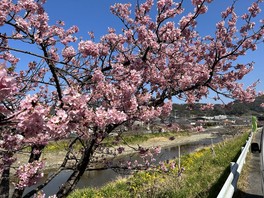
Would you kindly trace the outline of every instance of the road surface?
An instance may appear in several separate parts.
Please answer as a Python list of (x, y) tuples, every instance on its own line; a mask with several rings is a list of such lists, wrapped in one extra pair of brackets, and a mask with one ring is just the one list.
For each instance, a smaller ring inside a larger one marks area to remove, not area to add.
[[(261, 187), (261, 181), (260, 160), (260, 153), (256, 152), (252, 153), (253, 152), (249, 152), (247, 157), (246, 166), (242, 167), (246, 169), (241, 173), (246, 175), (243, 177), (239, 178), (247, 181), (238, 181), (246, 186), (243, 187), (239, 187), (233, 197), (236, 198), (263, 198)], [(258, 143), (260, 146), (261, 129), (259, 129), (253, 136), (252, 144), (253, 143)]]

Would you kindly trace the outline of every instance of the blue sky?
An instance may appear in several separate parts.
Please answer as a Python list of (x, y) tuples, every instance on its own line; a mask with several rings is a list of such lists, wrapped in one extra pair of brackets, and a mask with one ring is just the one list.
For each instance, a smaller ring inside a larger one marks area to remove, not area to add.
[[(122, 24), (118, 18), (111, 14), (109, 7), (115, 3), (124, 3), (131, 2), (133, 5), (137, 0), (130, 1), (128, 0), (74, 0), (47, 0), (45, 7), (50, 19), (50, 24), (54, 24), (56, 21), (61, 20), (65, 22), (66, 28), (76, 24), (80, 31), (77, 36), (81, 36), (85, 39), (89, 38), (88, 33), (89, 31), (93, 31), (97, 40), (107, 32), (108, 27), (113, 27), (119, 31), (123, 28)], [(261, 80), (257, 87), (257, 91), (264, 91), (264, 44), (262, 43), (255, 52), (248, 54), (240, 59), (239, 63), (245, 63), (253, 61), (255, 62), (254, 71), (247, 75), (242, 82), (247, 86), (258, 80)], [(214, 0), (209, 6), (209, 10), (207, 14), (200, 17), (198, 23), (198, 31), (203, 36), (214, 33), (215, 29), (215, 23), (220, 20), (220, 13), (229, 5), (234, 1), (230, 0)], [(246, 11), (247, 7), (255, 0), (239, 0), (237, 4), (236, 11), (239, 13)], [(184, 0), (184, 7), (187, 13), (192, 10), (191, 0)], [(28, 59), (27, 55), (20, 54), (18, 56), (21, 60), (20, 64), (23, 64), (24, 61)], [(264, 2), (261, 8), (263, 11), (259, 19), (264, 17)], [(204, 100), (201, 102), (212, 102), (212, 100)], [(229, 102), (231, 100), (226, 100), (225, 103)], [(175, 24), (179, 21), (175, 20)], [(141, 2), (144, 0), (138, 0)]]
[[(100, 39), (100, 37), (106, 33), (108, 27), (113, 27), (120, 30), (122, 26), (121, 22), (115, 16), (110, 13), (109, 7), (115, 3), (124, 3), (131, 2), (132, 4), (136, 2), (136, 0), (131, 1), (127, 0), (121, 0), (117, 1), (113, 0), (95, 0), (91, 1), (79, 0), (72, 1), (58, 0), (48, 0), (45, 6), (46, 10), (49, 14), (51, 22), (56, 22), (54, 21), (60, 20), (64, 21), (68, 27), (73, 25), (77, 25), (80, 29), (79, 36), (82, 36), (84, 38), (88, 38), (87, 32), (92, 30), (95, 34), (96, 39)], [(199, 20), (198, 31), (203, 35), (213, 34), (215, 30), (215, 24), (220, 18), (220, 13), (225, 9), (227, 5), (231, 5), (232, 0), (214, 0), (209, 6), (209, 10), (206, 15), (202, 15)], [(263, 44), (259, 46), (257, 51), (248, 54), (240, 59), (243, 63), (254, 61), (255, 63), (255, 67), (254, 71), (247, 75), (242, 81), (245, 85), (249, 85), (258, 79), (262, 82), (257, 87), (258, 92), (264, 90), (264, 46)], [(236, 10), (240, 13), (242, 11), (246, 11), (247, 8), (253, 0), (240, 0), (237, 4)], [(188, 12), (188, 10), (193, 9), (191, 5), (191, 0), (184, 0), (184, 6)], [(263, 12), (260, 18), (264, 18), (264, 12)], [(262, 10), (264, 11), (264, 5), (262, 5)]]

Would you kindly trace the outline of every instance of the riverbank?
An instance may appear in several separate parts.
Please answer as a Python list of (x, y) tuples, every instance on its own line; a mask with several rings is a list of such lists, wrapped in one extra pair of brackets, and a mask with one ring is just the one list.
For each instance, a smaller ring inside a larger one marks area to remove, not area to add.
[[(241, 133), (229, 138), (223, 142), (214, 145), (213, 153), (211, 148), (207, 147), (200, 149), (187, 155), (182, 156), (180, 166), (177, 159), (169, 161), (165, 166), (168, 168), (169, 172), (155, 171), (147, 171), (139, 172), (128, 178), (123, 178), (110, 183), (100, 188), (93, 188), (77, 189), (69, 196), (70, 198), (93, 197), (108, 197), (106, 198), (123, 197), (216, 197), (230, 172), (230, 161), (235, 161), (241, 150), (241, 146), (243, 146), (248, 137), (248, 133), (244, 131), (245, 133), (241, 132)], [(171, 163), (175, 163), (175, 169), (170, 169)]]
[[(173, 140), (169, 138), (165, 137), (158, 137), (152, 138), (139, 144), (129, 145), (124, 145), (122, 144), (118, 146), (111, 148), (113, 150), (118, 149), (116, 148), (121, 147), (125, 148), (121, 155), (118, 156), (123, 156), (127, 155), (132, 154), (137, 151), (133, 148), (138, 148), (139, 145), (144, 148), (148, 148), (160, 146), (162, 148), (172, 147), (173, 146), (184, 145), (192, 143), (206, 139), (215, 137), (217, 135), (215, 134), (210, 133), (206, 132), (202, 132), (204, 133), (194, 133), (184, 136), (176, 136)], [(48, 169), (53, 169), (59, 167), (62, 163), (64, 159), (65, 155), (66, 152), (60, 151), (58, 152), (51, 152), (45, 153), (44, 151), (43, 158), (44, 160), (45, 158), (45, 168)]]
[[(123, 144), (110, 148), (113, 150), (117, 149), (119, 147), (123, 147), (124, 149), (121, 156), (131, 154), (135, 152), (136, 152), (134, 148), (138, 148), (139, 145), (144, 148), (158, 147), (158, 146), (162, 148), (172, 147), (180, 145), (192, 144), (192, 143), (201, 141), (202, 140), (214, 138), (218, 136), (223, 139), (228, 139), (231, 135), (231, 138), (234, 134), (234, 133), (222, 127), (213, 127), (215, 128), (210, 128), (205, 131), (201, 132), (194, 132), (186, 133), (183, 135), (178, 135), (176, 132), (174, 137), (163, 137), (165, 136), (151, 138), (146, 141), (136, 144), (127, 145)], [(54, 169), (58, 168), (62, 163), (64, 159), (67, 150), (59, 149), (54, 151), (46, 152), (43, 153), (42, 158), (45, 162), (45, 170)], [(17, 154), (18, 164), (22, 164), (26, 162), (28, 159), (28, 155), (24, 154), (19, 154), (18, 156)]]
[[(146, 141), (141, 143), (140, 146), (144, 148), (157, 147), (165, 148), (170, 147), (181, 145), (185, 145), (200, 141), (206, 139), (215, 137), (218, 134), (213, 134), (209, 132), (203, 132), (199, 133), (190, 133), (189, 135), (181, 136), (177, 136), (172, 138), (164, 137), (158, 137), (152, 138)], [(129, 145), (131, 146), (123, 145), (119, 145), (123, 147), (124, 147), (124, 152), (121, 154), (126, 155), (134, 152), (136, 151), (132, 148), (138, 148), (138, 145)]]

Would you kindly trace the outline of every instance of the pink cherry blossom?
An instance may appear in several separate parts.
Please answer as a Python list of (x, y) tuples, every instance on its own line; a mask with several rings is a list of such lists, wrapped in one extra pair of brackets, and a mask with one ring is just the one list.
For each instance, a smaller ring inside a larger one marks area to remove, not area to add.
[(5, 68), (1, 67), (0, 68), (0, 101), (7, 97), (11, 94), (16, 90), (15, 85), (15, 80), (12, 76), (8, 75), (8, 74)]
[(69, 47), (65, 47), (62, 52), (63, 57), (68, 58), (70, 58), (76, 55), (75, 49), (71, 46)]
[(214, 104), (208, 103), (208, 104), (201, 106), (200, 110), (201, 109), (202, 110), (213, 109), (214, 108)]
[(81, 41), (79, 44), (78, 49), (83, 56), (86, 57), (91, 55), (92, 56), (96, 57), (99, 53), (98, 46), (94, 43), (91, 41)]
[[(237, 12), (236, 2), (219, 13), (220, 20), (215, 22), (213, 35), (204, 35), (199, 32), (199, 16), (208, 14), (212, 0), (192, 0), (188, 12), (184, 12), (184, 3), (171, 0), (145, 0), (137, 5), (117, 3), (109, 9), (123, 24), (122, 30), (109, 27), (107, 33), (98, 37), (93, 32), (88, 33), (90, 40), (85, 40), (77, 34), (80, 29), (76, 26), (68, 26), (67, 21), (50, 20), (45, 5), (45, 0), (20, 0), (16, 1), (2, 0), (0, 6), (0, 26), (3, 26), (0, 39), (0, 93), (1, 127), (0, 148), (2, 152), (0, 159), (0, 171), (15, 168), (17, 179), (15, 192), (22, 195), (25, 187), (34, 184), (41, 176), (43, 164), (40, 160), (44, 147), (51, 141), (62, 140), (74, 134), (76, 138), (68, 148), (70, 154), (64, 157), (66, 161), (72, 158), (79, 159), (73, 162), (74, 172), (69, 177), (74, 184), (61, 186), (58, 191), (60, 195), (66, 197), (74, 187), (85, 170), (93, 160), (98, 160), (98, 155), (120, 155), (124, 150), (122, 146), (113, 151), (102, 144), (105, 138), (116, 129), (120, 130), (119, 139), (122, 134), (122, 127), (132, 125), (135, 121), (148, 122), (158, 117), (165, 117), (169, 115), (175, 98), (190, 104), (198, 102), (214, 91), (216, 100), (221, 100), (226, 97), (242, 101), (252, 102), (259, 93), (256, 92), (257, 81), (246, 87), (241, 83), (245, 76), (253, 70), (253, 63), (240, 62), (240, 57), (247, 55), (249, 51), (254, 52), (263, 40), (264, 31), (263, 20), (259, 20), (261, 9), (261, 1), (254, 2), (243, 12)], [(127, 167), (136, 170), (154, 168), (155, 156), (160, 153), (160, 147), (144, 148), (139, 146), (137, 150), (141, 159), (137, 161), (129, 161), (122, 164)], [(30, 163), (23, 163), (18, 167), (13, 163), (18, 162), (17, 154), (26, 147), (31, 149), (28, 155)], [(174, 163), (160, 163), (159, 168), (166, 172), (174, 168)], [(213, 108), (213, 104), (207, 104), (200, 109)], [(44, 196), (40, 190), (39, 192), (28, 196)], [(178, 130), (178, 126), (171, 126), (172, 129)], [(193, 130), (202, 131), (200, 126)], [(81, 148), (74, 146), (78, 142)]]
[(30, 186), (36, 183), (39, 179), (43, 177), (43, 173), (41, 172), (41, 168), (42, 170), (44, 166), (44, 162), (39, 162), (35, 161), (32, 163), (30, 163), (22, 165), (19, 167), (16, 173), (17, 178), (18, 176), (19, 181), (16, 185), (15, 187), (21, 189), (26, 188), (24, 187)]
[(251, 13), (252, 17), (256, 17), (259, 12), (260, 14), (261, 10), (262, 9), (260, 9), (258, 4), (255, 2), (251, 5), (252, 6), (248, 8), (248, 11)]

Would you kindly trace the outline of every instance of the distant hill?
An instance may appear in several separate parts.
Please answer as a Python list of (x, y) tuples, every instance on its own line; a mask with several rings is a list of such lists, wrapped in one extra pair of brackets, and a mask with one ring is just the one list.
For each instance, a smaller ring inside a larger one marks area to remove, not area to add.
[(264, 96), (260, 96), (256, 98), (254, 102), (250, 103), (242, 103), (238, 101), (233, 102), (226, 105), (215, 104), (214, 108), (212, 111), (211, 109), (202, 111), (201, 109), (200, 111), (200, 106), (204, 104), (198, 103), (193, 105), (190, 107), (189, 105), (185, 104), (173, 104), (173, 111), (172, 115), (180, 117), (188, 117), (192, 115), (199, 116), (203, 116), (228, 115), (241, 116), (245, 115), (264, 116), (264, 108), (260, 107), (260, 103), (264, 103)]

